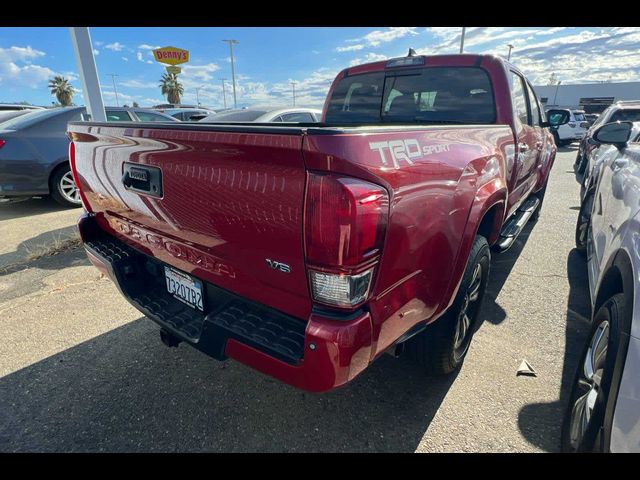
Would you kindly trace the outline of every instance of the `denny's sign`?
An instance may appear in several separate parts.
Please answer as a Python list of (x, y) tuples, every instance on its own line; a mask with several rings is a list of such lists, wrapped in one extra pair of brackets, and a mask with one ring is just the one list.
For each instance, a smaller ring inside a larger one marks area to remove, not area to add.
[(181, 49), (174, 47), (165, 47), (157, 49), (152, 50), (156, 61), (166, 64), (171, 65), (176, 65), (184, 63), (189, 61), (189, 51)]

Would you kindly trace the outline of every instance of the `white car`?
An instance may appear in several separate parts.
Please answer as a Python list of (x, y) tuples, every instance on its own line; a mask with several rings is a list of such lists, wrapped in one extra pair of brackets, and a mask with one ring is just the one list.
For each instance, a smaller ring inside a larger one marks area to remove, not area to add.
[(288, 108), (273, 109), (263, 108), (240, 109), (228, 110), (208, 116), (199, 121), (204, 123), (213, 122), (253, 122), (260, 123), (283, 122), (308, 123), (315, 123), (320, 122), (322, 111), (318, 109), (292, 107)]
[(580, 141), (585, 135), (589, 127), (589, 123), (586, 119), (584, 110), (577, 110), (566, 108), (562, 108), (554, 107), (553, 110), (564, 110), (569, 113), (569, 122), (560, 126), (555, 130), (551, 130), (558, 146), (566, 145), (575, 141)]

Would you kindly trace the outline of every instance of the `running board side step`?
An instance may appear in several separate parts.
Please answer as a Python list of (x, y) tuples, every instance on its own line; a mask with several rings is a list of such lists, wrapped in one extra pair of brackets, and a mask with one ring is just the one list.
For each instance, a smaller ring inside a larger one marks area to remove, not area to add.
[(532, 215), (540, 205), (540, 199), (536, 196), (531, 196), (524, 202), (505, 224), (502, 229), (499, 237), (494, 247), (495, 250), (500, 253), (504, 252), (510, 248), (520, 234)]

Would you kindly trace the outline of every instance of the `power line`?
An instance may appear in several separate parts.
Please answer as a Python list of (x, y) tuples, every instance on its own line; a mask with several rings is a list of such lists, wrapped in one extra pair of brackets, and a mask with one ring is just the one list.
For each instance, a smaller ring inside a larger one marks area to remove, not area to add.
[(112, 79), (115, 95), (116, 102), (116, 106), (120, 107), (119, 106), (119, 104), (117, 90), (116, 86), (115, 77), (116, 77), (120, 76), (116, 74), (107, 74), (107, 75), (112, 77)]

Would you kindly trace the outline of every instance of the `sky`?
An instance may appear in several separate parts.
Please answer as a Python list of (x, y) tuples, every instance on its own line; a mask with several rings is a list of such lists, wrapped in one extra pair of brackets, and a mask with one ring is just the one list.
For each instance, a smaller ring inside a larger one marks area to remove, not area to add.
[[(223, 108), (223, 77), (226, 81), (226, 106), (233, 106), (229, 45), (223, 39), (235, 39), (239, 41), (234, 50), (238, 106), (288, 106), (292, 104), (292, 82), (296, 82), (296, 102), (298, 106), (321, 107), (332, 80), (340, 70), (353, 65), (406, 55), (410, 47), (420, 54), (458, 53), (462, 27), (236, 27), (232, 28), (176, 27), (92, 27), (90, 32), (105, 105), (117, 105), (111, 74), (115, 74), (119, 104), (150, 106), (166, 102), (158, 85), (165, 66), (154, 61), (152, 49), (169, 45), (190, 51), (190, 59), (178, 77), (186, 89), (181, 103), (195, 103), (198, 88), (200, 104), (214, 108)], [(535, 85), (546, 85), (552, 73), (562, 84), (610, 81), (640, 81), (640, 27), (587, 27), (466, 27), (465, 53), (485, 53), (507, 57), (509, 44), (513, 45), (511, 59)], [(68, 28), (60, 27), (37, 28), (17, 27), (1, 27), (0, 32), (0, 102), (26, 102), (46, 106), (55, 101), (46, 85), (54, 75), (64, 75), (76, 89), (74, 104), (85, 104)]]

